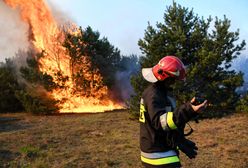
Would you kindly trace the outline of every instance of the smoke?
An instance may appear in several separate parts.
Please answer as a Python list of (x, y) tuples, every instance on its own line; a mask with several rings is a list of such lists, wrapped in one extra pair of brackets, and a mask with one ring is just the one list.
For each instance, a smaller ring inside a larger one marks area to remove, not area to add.
[(247, 84), (248, 80), (248, 68), (247, 70), (248, 64), (248, 57), (244, 55), (241, 56), (233, 62), (232, 67), (232, 68), (238, 72), (239, 71), (243, 72), (244, 74), (244, 79)]
[(134, 92), (133, 88), (131, 84), (131, 77), (137, 73), (140, 68), (140, 66), (138, 62), (138, 58), (136, 55), (132, 55), (130, 56), (126, 56), (122, 57), (121, 65), (122, 69), (121, 71), (116, 72), (115, 77), (115, 88), (114, 86), (115, 93), (123, 103), (129, 100), (132, 94), (133, 96)]
[(69, 15), (69, 14), (64, 12), (57, 7), (52, 1), (53, 0), (47, 0), (47, 4), (50, 9), (52, 14), (54, 18), (58, 24), (59, 25), (63, 25), (67, 23), (73, 23), (75, 22), (73, 18), (70, 16)]
[(126, 70), (128, 71), (117, 72), (116, 75), (116, 79), (115, 77), (116, 81), (117, 85), (116, 84), (117, 90), (119, 91), (118, 95), (119, 93), (120, 98), (124, 101), (129, 99), (130, 97), (134, 92), (132, 87), (130, 83), (131, 76), (132, 72), (131, 70)]
[(27, 34), (28, 30), (28, 25), (23, 22), (22, 21), (20, 17), (19, 11), (17, 10), (12, 9), (6, 5), (3, 1), (0, 1), (0, 9), (1, 13), (0, 18), (0, 52), (1, 50), (0, 57), (0, 62), (2, 62), (7, 58), (11, 58), (15, 56), (16, 52), (18, 52), (18, 50), (26, 50), (29, 46), (28, 38)]
[[(17, 9), (13, 9), (10, 7), (6, 5), (4, 1), (0, 1), (0, 13), (1, 11), (0, 20), (0, 49), (1, 53), (0, 54), (0, 62), (5, 62), (3, 61), (7, 58), (12, 58), (19, 54), (21, 50), (22, 51), (24, 52), (29, 50), (30, 45), (29, 36), (29, 26), (27, 23), (23, 22), (21, 18), (20, 12), (17, 7)], [(51, 9), (51, 11), (55, 19), (58, 23), (60, 25), (62, 25), (67, 22), (72, 20), (69, 16), (64, 13), (56, 8), (49, 0), (47, 3)], [(23, 58), (26, 59), (26, 56)]]

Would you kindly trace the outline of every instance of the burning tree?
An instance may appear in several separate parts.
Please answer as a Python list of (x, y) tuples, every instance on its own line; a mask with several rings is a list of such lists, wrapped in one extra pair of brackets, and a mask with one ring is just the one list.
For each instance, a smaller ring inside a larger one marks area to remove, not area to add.
[[(121, 108), (123, 107), (111, 99), (110, 93), (109, 89), (103, 79), (98, 67), (94, 65), (93, 50), (89, 50), (89, 46), (93, 46), (84, 40), (83, 30), (75, 26), (67, 26), (62, 29), (59, 27), (50, 10), (43, 0), (38, 1), (34, 0), (3, 0), (7, 5), (14, 9), (18, 8), (22, 19), (29, 27), (29, 38), (30, 46), (35, 53), (41, 53), (42, 56), (36, 58), (37, 54), (33, 54), (31, 59), (28, 60), (29, 67), (21, 69), (21, 72), (26, 81), (34, 80), (33, 83), (41, 83), (47, 93), (56, 103), (60, 112), (97, 112)], [(29, 89), (29, 95), (38, 93), (37, 89)], [(36, 72), (38, 76), (33, 76), (29, 79), (25, 78), (31, 76), (26, 74)], [(118, 63), (118, 56), (121, 57), (116, 49), (116, 58)], [(19, 96), (28, 98), (25, 93), (19, 94), (19, 95)], [(39, 81), (40, 76), (43, 80)], [(35, 63), (35, 67), (31, 65)], [(112, 64), (114, 67), (115, 63)]]
[(85, 50), (88, 45), (87, 41), (84, 41), (84, 33), (82, 29), (76, 29), (76, 31), (74, 32), (66, 32), (65, 30), (66, 37), (64, 42), (64, 46), (67, 50), (70, 57), (70, 60), (69, 60), (71, 76), (74, 86), (73, 91), (74, 93), (78, 92), (81, 95), (85, 97), (94, 97), (100, 100), (101, 99), (108, 94), (108, 88), (103, 83), (103, 79), (99, 72), (98, 67), (92, 65), (92, 62), (90, 58), (92, 56)]

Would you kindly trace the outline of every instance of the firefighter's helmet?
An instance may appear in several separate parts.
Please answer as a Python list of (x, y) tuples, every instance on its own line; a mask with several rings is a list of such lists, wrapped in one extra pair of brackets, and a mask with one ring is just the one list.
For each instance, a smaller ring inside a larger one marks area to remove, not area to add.
[(154, 83), (158, 81), (162, 81), (169, 77), (171, 77), (175, 78), (179, 80), (184, 80), (186, 76), (185, 67), (182, 61), (178, 58), (174, 56), (165, 56), (160, 60), (158, 64), (157, 64), (151, 68), (143, 68), (142, 70), (142, 74), (145, 79), (150, 82)]

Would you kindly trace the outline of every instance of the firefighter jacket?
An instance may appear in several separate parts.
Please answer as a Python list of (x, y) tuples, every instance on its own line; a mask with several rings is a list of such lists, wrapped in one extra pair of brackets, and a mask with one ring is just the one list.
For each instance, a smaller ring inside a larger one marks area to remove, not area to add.
[(175, 104), (168, 95), (165, 86), (158, 82), (152, 84), (143, 92), (140, 104), (140, 115), (139, 119), (140, 123), (140, 137), (141, 159), (142, 163), (153, 166), (172, 165), (180, 167), (181, 166), (180, 161), (178, 155), (179, 153), (175, 141), (178, 133), (177, 129), (184, 129), (185, 125), (195, 114), (192, 108), (190, 103), (186, 103), (182, 105), (178, 108), (175, 108)]

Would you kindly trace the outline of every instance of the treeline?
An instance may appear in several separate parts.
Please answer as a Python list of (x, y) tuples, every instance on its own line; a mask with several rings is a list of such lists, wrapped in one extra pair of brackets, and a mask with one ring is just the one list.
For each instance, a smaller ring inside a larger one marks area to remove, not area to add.
[[(31, 48), (30, 51), (24, 53), (20, 52), (12, 59), (8, 59), (0, 65), (0, 88), (1, 92), (0, 97), (0, 112), (18, 112), (23, 111), (38, 114), (49, 114), (59, 112), (59, 102), (53, 99), (48, 93), (54, 89), (66, 87), (63, 84), (69, 79), (59, 69), (56, 73), (56, 80), (60, 81), (59, 83), (55, 83), (52, 76), (39, 70), (39, 59), (45, 56), (46, 51), (42, 51), (41, 53), (35, 53)], [(85, 62), (85, 58), (90, 59), (86, 61), (92, 62), (89, 71), (99, 71), (104, 80), (99, 87), (106, 86), (113, 91), (114, 98), (118, 101), (126, 101), (118, 90), (122, 87), (125, 87), (121, 79), (115, 76), (121, 72), (127, 72), (125, 78), (125, 79), (129, 79), (131, 75), (136, 73), (139, 69), (138, 58), (136, 55), (125, 56), (121, 55), (119, 49), (113, 46), (106, 37), (100, 38), (100, 33), (97, 31), (93, 31), (90, 26), (85, 29), (79, 28), (79, 33), (73, 33), (68, 31), (64, 31), (65, 35), (65, 39), (62, 44), (66, 49), (70, 57), (70, 68), (75, 87), (75, 90), (82, 91), (85, 95), (83, 96), (91, 96), (92, 93), (89, 93), (85, 91), (89, 86), (90, 81), (86, 78), (84, 78), (84, 71), (82, 71)], [(26, 59), (21, 67), (19, 61), (25, 54)]]

